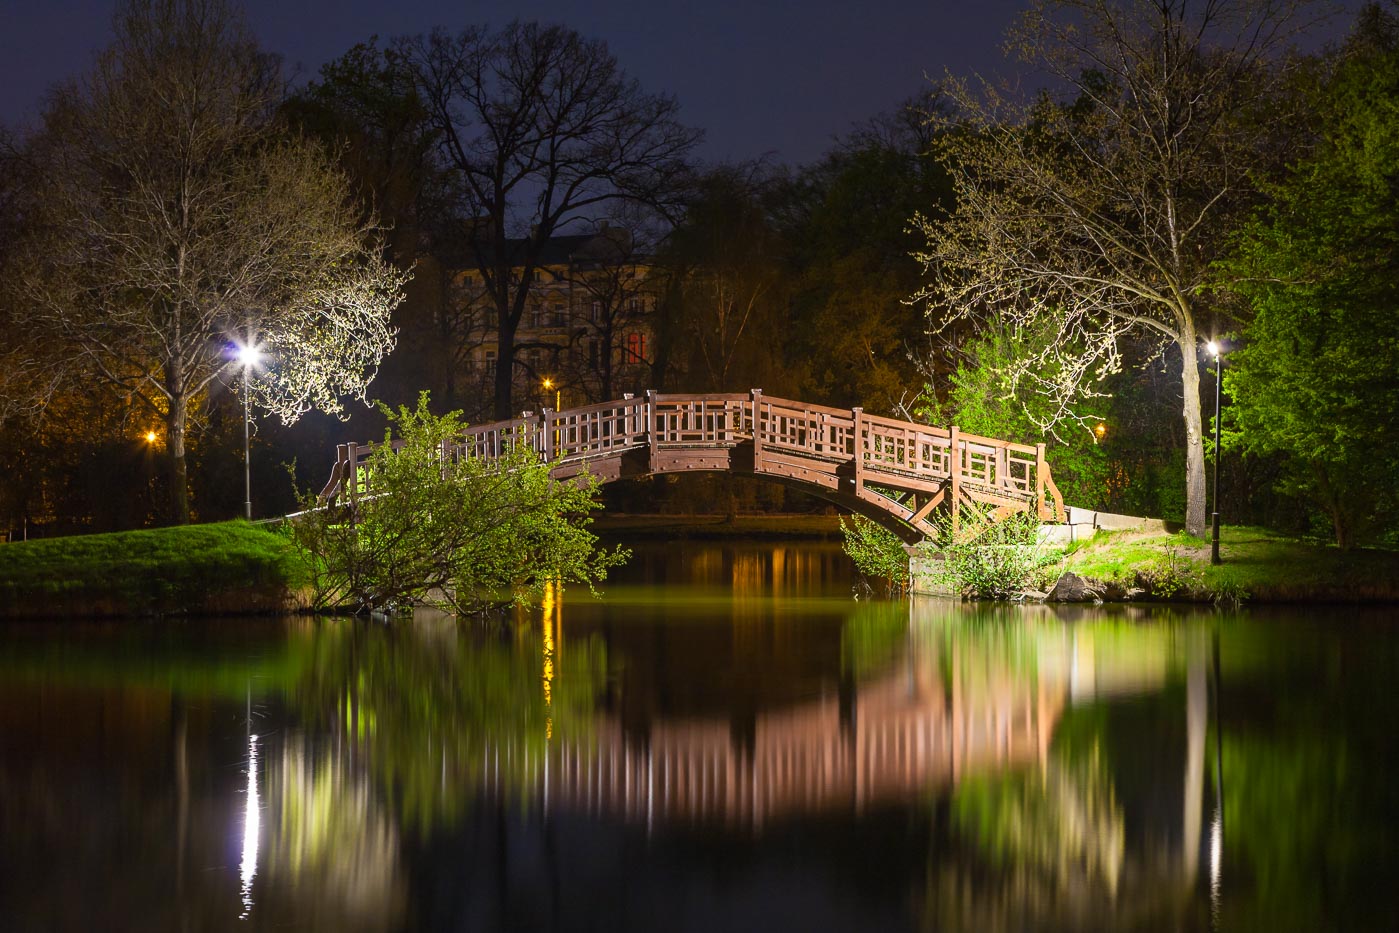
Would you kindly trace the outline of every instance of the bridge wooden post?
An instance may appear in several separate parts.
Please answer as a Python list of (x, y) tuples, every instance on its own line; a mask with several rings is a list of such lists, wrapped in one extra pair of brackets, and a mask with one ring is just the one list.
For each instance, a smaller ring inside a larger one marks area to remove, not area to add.
[(552, 461), (554, 449), (554, 441), (552, 433), (550, 417), (553, 413), (556, 421), (557, 414), (552, 412), (548, 407), (542, 408), (541, 433), (540, 443), (542, 450), (543, 458), (546, 463)]
[(961, 481), (963, 465), (960, 431), (958, 426), (952, 425), (950, 429), (949, 450), (950, 496), (949, 504), (951, 513), (951, 530), (954, 540), (959, 530), (959, 520)]
[(1036, 515), (1042, 521), (1047, 520), (1046, 510), (1044, 477), (1046, 461), (1046, 444), (1040, 442), (1036, 447), (1036, 470), (1035, 489)]
[(857, 499), (862, 497), (864, 481), (863, 407), (853, 407), (852, 412), (852, 449), (854, 468), (854, 475), (855, 495)]
[(657, 401), (658, 397), (656, 391), (649, 388), (646, 392), (645, 413), (645, 427), (648, 435), (649, 451), (649, 470), (654, 474), (659, 468), (659, 445)]
[(763, 472), (763, 444), (761, 434), (761, 415), (762, 389), (751, 389), (752, 405), (753, 437), (753, 470), (755, 474)]

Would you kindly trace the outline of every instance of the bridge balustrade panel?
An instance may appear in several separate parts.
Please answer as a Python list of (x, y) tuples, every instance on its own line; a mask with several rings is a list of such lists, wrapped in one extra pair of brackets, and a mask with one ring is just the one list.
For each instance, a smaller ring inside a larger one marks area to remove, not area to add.
[(728, 394), (724, 395), (677, 395), (653, 396), (653, 415), (657, 444), (693, 446), (733, 446), (752, 436), (752, 424), (750, 399), (748, 395)]
[(892, 419), (866, 415), (862, 420), (864, 431), (862, 438), (863, 466), (868, 469), (915, 475), (936, 479), (948, 478), (952, 471), (951, 438), (950, 432), (930, 426), (920, 426)]
[(1035, 474), (1037, 467), (1037, 448), (974, 435), (963, 434), (958, 437), (962, 443), (961, 481), (1024, 496), (1033, 496), (1035, 492)]
[(543, 453), (542, 425), (536, 417), (517, 419), (469, 428), (465, 431), (459, 443), (450, 446), (445, 452), (450, 463), (471, 459), (491, 460), (499, 458), (522, 447)]
[(784, 400), (761, 397), (757, 404), (758, 429), (757, 435), (764, 446), (833, 461), (850, 461), (854, 455), (854, 417), (850, 411)]
[(629, 399), (618, 402), (609, 402), (547, 415), (545, 433), (551, 443), (547, 452), (549, 459), (598, 456), (643, 445), (649, 441), (645, 400)]

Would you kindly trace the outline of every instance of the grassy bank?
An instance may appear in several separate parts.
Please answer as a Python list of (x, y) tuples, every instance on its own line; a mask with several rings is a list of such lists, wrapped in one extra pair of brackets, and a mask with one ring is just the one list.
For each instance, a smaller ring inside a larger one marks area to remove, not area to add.
[(299, 570), (285, 539), (274, 532), (240, 521), (0, 544), (0, 617), (124, 616), (180, 612), (212, 614), (285, 610), (293, 606)]
[(1063, 569), (1091, 579), (1114, 584), (1115, 588), (1144, 587), (1153, 595), (1168, 598), (1237, 600), (1252, 602), (1360, 602), (1399, 601), (1399, 552), (1365, 549), (1342, 551), (1332, 546), (1298, 540), (1255, 527), (1227, 526), (1221, 529), (1221, 565), (1210, 565), (1210, 542), (1182, 534), (1148, 534), (1136, 532), (1098, 533), (1093, 539), (1070, 548), (1064, 559)]
[(772, 539), (793, 538), (823, 538), (838, 539), (840, 535), (839, 516), (794, 514), (724, 516), (720, 515), (654, 515), (611, 514), (603, 512), (597, 515), (591, 528), (596, 533), (612, 537), (641, 538), (680, 538), (703, 539), (742, 538)]

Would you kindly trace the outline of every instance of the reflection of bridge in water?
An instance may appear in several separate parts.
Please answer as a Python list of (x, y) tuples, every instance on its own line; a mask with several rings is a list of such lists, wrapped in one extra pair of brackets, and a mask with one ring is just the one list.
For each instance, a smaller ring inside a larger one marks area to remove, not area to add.
[(791, 813), (862, 808), (882, 800), (905, 799), (930, 786), (954, 783), (960, 775), (1040, 759), (1062, 708), (1062, 698), (1046, 699), (1030, 688), (997, 704), (977, 704), (926, 679), (922, 672), (897, 672), (860, 687), (854, 708), (843, 711), (840, 697), (823, 697), (792, 708), (758, 714), (747, 737), (726, 721), (700, 720), (656, 723), (644, 741), (630, 741), (616, 720), (602, 719), (589, 740), (556, 742), (536, 776), (548, 804), (623, 816), (630, 820), (705, 821), (757, 827)]
[[(1096, 666), (1092, 641), (1083, 644), (1060, 625), (1051, 642), (1036, 645), (1036, 666), (1015, 671), (1001, 659), (960, 657), (959, 646), (938, 644), (924, 630), (895, 668), (845, 691), (758, 713), (746, 723), (726, 718), (658, 720), (639, 736), (610, 714), (597, 717), (587, 737), (554, 736), (542, 757), (511, 744), (488, 750), (484, 777), (487, 788), (504, 794), (519, 789), (503, 785), (524, 773), (546, 808), (561, 808), (646, 823), (709, 823), (756, 829), (789, 815), (818, 812), (853, 812), (956, 784), (964, 777), (1044, 763), (1053, 733), (1067, 704), (1103, 695), (1161, 687), (1166, 677), (1167, 655), (1159, 654), (1147, 666)], [(556, 610), (546, 617), (545, 655), (552, 654), (561, 620)], [(554, 668), (546, 656), (546, 678)]]

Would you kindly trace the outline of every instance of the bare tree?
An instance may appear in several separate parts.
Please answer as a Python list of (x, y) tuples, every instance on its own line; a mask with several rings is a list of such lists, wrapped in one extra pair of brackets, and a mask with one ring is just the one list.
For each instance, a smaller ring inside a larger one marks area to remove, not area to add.
[(442, 32), (401, 40), (398, 47), (415, 70), (422, 99), (439, 134), (442, 157), (455, 172), (466, 199), (463, 213), (472, 218), (471, 247), (496, 313), (495, 413), (500, 419), (511, 416), (515, 336), (528, 302), (532, 278), (550, 238), (573, 222), (584, 221), (619, 201), (662, 201), (686, 172), (684, 160), (701, 135), (678, 124), (676, 102), (670, 97), (647, 94), (623, 72), (603, 42), (587, 40), (567, 28), (515, 22), (497, 33), (471, 27), (454, 36)]
[(406, 276), (382, 262), (375, 224), (350, 197), (350, 183), (316, 145), (280, 134), (271, 116), (281, 91), (276, 60), (260, 52), (239, 15), (222, 0), (129, 0), (116, 13), (114, 41), (83, 79), (54, 91), (30, 156), (43, 164), (31, 200), (33, 219), (20, 264), (26, 326), (80, 360), (84, 375), (124, 387), (165, 421), (174, 521), (187, 521), (186, 440), (190, 421), (210, 386), (229, 372), (231, 343), (259, 343), (271, 363), (255, 382), (259, 403), (289, 422), (312, 406), (338, 412), (340, 395), (363, 396), (379, 362), (395, 343), (388, 316), (400, 299)]
[(938, 323), (997, 314), (1012, 328), (1052, 334), (1035, 358), (1023, 360), (1013, 378), (1057, 400), (1058, 417), (1068, 417), (1072, 396), (1118, 364), (1117, 338), (1131, 331), (1151, 335), (1179, 352), (1187, 460), (1187, 529), (1196, 535), (1204, 530), (1206, 501), (1198, 370), (1203, 339), (1219, 334), (1221, 309), (1208, 296), (1212, 265), (1243, 215), (1255, 202), (1250, 171), (1262, 163), (1269, 123), (1258, 115), (1279, 71), (1275, 57), (1290, 36), (1291, 0), (1036, 0), (1011, 39), (1023, 59), (1047, 71), (1053, 87), (1068, 90), (1062, 103), (1045, 94), (1030, 99), (989, 85), (949, 79), (943, 91), (957, 114), (942, 123), (938, 146), (956, 180), (957, 209), (948, 221), (914, 218), (928, 242), (921, 258), (931, 279), (919, 294)]

